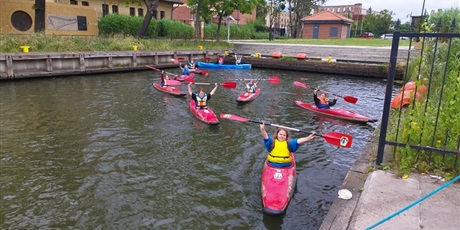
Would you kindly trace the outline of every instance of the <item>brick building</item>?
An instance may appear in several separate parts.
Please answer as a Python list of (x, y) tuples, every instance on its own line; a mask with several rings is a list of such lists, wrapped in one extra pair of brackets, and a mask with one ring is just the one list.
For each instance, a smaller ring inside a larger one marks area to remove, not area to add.
[(340, 14), (329, 11), (323, 11), (307, 17), (302, 18), (301, 20), (303, 24), (302, 37), (309, 39), (345, 39), (350, 37), (351, 27), (353, 20), (343, 16)]
[(336, 13), (342, 15), (355, 21), (363, 19), (366, 15), (367, 13), (367, 9), (363, 9), (361, 3), (357, 3), (357, 4), (350, 5), (346, 5), (326, 6), (319, 6), (315, 8), (314, 12), (317, 13), (328, 11)]

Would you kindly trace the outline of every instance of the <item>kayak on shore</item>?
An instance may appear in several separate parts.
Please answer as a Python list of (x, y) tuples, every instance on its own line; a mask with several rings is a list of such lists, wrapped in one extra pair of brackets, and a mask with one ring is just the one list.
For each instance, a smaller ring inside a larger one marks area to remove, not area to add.
[(267, 160), (265, 161), (264, 166), (262, 170), (261, 183), (261, 194), (263, 206), (263, 210), (266, 214), (273, 215), (280, 215), (285, 213), (287, 207), (293, 195), (295, 189), (296, 183), (296, 165), (294, 155), (293, 153), (290, 153), (292, 160), (292, 166), (280, 168), (269, 165)]
[(255, 100), (260, 94), (260, 88), (257, 88), (255, 93), (251, 93), (245, 92), (241, 93), (237, 99), (235, 100), (238, 102), (249, 102)]
[(203, 62), (198, 61), (194, 64), (202, 68), (206, 68), (225, 69), (251, 69), (251, 64), (237, 64), (239, 65), (233, 64), (219, 64), (215, 63)]
[(185, 96), (186, 94), (182, 91), (176, 88), (171, 86), (161, 87), (161, 85), (160, 84), (155, 82), (154, 84), (153, 82), (153, 87), (160, 91), (173, 95), (178, 96)]
[(320, 109), (319, 109), (314, 105), (307, 103), (299, 101), (295, 101), (295, 104), (301, 107), (311, 111), (330, 116), (347, 120), (361, 122), (376, 122), (377, 120), (378, 119), (368, 117), (349, 111), (342, 108)]
[(189, 104), (190, 110), (194, 116), (198, 118), (201, 121), (207, 124), (215, 125), (219, 124), (219, 121), (213, 110), (209, 108), (207, 109), (196, 109), (196, 105), (194, 100), (190, 100)]

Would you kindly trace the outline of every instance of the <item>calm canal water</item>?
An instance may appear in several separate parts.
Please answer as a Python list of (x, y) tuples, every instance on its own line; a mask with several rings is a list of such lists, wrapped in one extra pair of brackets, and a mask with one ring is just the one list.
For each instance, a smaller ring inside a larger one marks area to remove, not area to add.
[[(219, 87), (209, 105), (217, 113), (231, 113), (255, 119), (264, 119), (273, 123), (323, 133), (331, 131), (348, 133), (355, 138), (351, 149), (340, 149), (327, 143), (319, 137), (303, 145), (296, 154), (298, 175), (297, 189), (285, 215), (276, 217), (263, 215), (260, 194), (260, 176), (266, 153), (257, 124), (222, 120), (216, 127), (203, 124), (189, 112), (187, 99), (163, 94), (150, 85), (159, 79), (159, 73), (154, 71), (25, 80), (10, 82), (0, 82), (0, 167), (1, 176), (0, 229), (74, 228), (79, 229), (318, 229), (329, 209), (346, 174), (378, 124), (360, 124), (320, 116), (296, 106), (294, 100), (312, 101), (312, 91), (294, 86), (292, 81), (301, 81), (313, 87), (321, 86), (324, 90), (359, 97), (357, 105), (340, 100), (337, 105), (380, 120), (383, 106), (385, 83), (381, 80), (297, 72), (255, 69), (246, 71), (224, 70), (209, 70), (209, 77), (196, 76), (198, 82), (224, 82), (231, 78), (280, 76), (281, 84), (274, 84), (264, 81), (259, 84), (262, 92), (259, 98), (249, 104), (237, 104), (235, 100), (244, 87), (242, 83), (234, 90)], [(292, 137), (303, 137), (300, 133), (291, 132)], [(274, 133), (275, 128), (267, 127), (268, 133)], [(187, 86), (177, 86), (186, 92)], [(208, 91), (213, 86), (204, 86)]]

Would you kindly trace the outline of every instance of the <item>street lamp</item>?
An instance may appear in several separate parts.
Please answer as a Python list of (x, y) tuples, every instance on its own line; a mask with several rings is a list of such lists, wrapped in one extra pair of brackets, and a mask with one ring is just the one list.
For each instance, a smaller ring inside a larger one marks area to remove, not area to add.
[(230, 34), (230, 25), (229, 20), (237, 21), (236, 20), (236, 19), (231, 16), (228, 16), (227, 19), (228, 34), (227, 42), (229, 42)]

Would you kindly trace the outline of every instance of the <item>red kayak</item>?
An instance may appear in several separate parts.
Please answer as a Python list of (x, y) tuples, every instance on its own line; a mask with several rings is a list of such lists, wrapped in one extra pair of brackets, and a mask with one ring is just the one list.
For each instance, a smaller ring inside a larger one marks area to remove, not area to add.
[(176, 88), (171, 86), (161, 87), (162, 86), (158, 83), (153, 83), (153, 87), (163, 92), (174, 95), (179, 96), (185, 96), (186, 94), (180, 90)]
[(200, 74), (204, 76), (208, 76), (209, 75), (208, 71), (199, 69), (194, 68), (196, 69), (191, 69), (190, 70), (189, 69), (190, 73)]
[(191, 112), (200, 120), (205, 123), (213, 125), (215, 125), (219, 124), (219, 121), (213, 110), (209, 108), (207, 109), (196, 109), (195, 101), (194, 100), (190, 100), (190, 104), (189, 102)]
[(240, 95), (236, 100), (238, 102), (249, 102), (255, 100), (260, 94), (260, 88), (257, 88), (255, 93), (249, 93), (245, 92), (241, 94)]
[(376, 119), (367, 117), (341, 108), (321, 109), (319, 109), (314, 105), (299, 101), (295, 101), (295, 104), (303, 108), (319, 113), (330, 116), (347, 120), (355, 121), (360, 122), (375, 122), (378, 120)]
[(181, 76), (174, 77), (173, 80), (175, 80), (182, 81), (182, 82), (186, 80), (187, 79), (193, 79), (193, 76), (195, 75), (179, 75)]
[(291, 153), (292, 160), (292, 165), (288, 167), (279, 168), (269, 165), (267, 161), (265, 162), (264, 167), (262, 171), (261, 184), (261, 192), (263, 207), (263, 211), (268, 214), (273, 215), (280, 215), (284, 213), (293, 195), (295, 189), (296, 183), (296, 167), (294, 155), (295, 154)]

